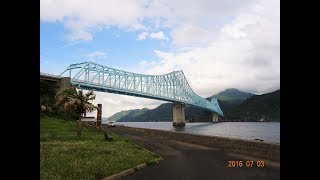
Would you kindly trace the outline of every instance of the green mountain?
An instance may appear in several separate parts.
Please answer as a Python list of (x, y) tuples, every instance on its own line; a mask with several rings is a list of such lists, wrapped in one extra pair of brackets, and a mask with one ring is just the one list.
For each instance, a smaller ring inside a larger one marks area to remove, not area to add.
[(107, 119), (110, 121), (119, 121), (120, 118), (121, 120), (121, 118), (126, 116), (130, 117), (134, 117), (133, 118), (142, 114), (149, 110), (150, 109), (144, 108), (142, 109), (136, 109), (123, 111), (116, 113)]
[[(172, 103), (164, 103), (154, 109), (150, 110), (146, 110), (142, 112), (138, 110), (129, 110), (129, 112), (125, 111), (127, 113), (121, 116), (118, 121), (126, 122), (130, 122), (165, 121), (172, 121)], [(239, 90), (233, 88), (231, 89), (227, 89), (221, 92), (207, 98), (205, 99), (211, 100), (212, 97), (217, 97), (221, 108), (223, 112), (227, 112), (234, 107), (238, 105), (247, 98), (252, 96), (254, 94), (243, 92)], [(186, 105), (185, 114), (186, 120), (191, 122), (193, 121), (200, 122), (211, 121), (211, 112), (204, 110), (204, 109), (189, 105)], [(132, 111), (136, 112), (132, 114), (129, 113)], [(116, 113), (112, 117), (118, 114)]]
[(156, 108), (151, 110), (144, 108), (147, 110), (141, 111), (143, 110), (138, 111), (133, 114), (128, 114), (125, 116), (122, 117), (117, 121), (122, 122), (145, 122), (164, 121), (172, 121), (172, 112), (171, 103), (166, 103), (162, 104)]
[[(229, 111), (233, 108), (235, 107), (248, 98), (254, 95), (255, 94), (244, 92), (234, 88), (230, 88), (220, 92), (207, 98), (206, 99), (210, 101), (212, 98), (217, 98), (220, 106), (221, 110), (225, 113)], [(187, 105), (186, 108), (185, 113), (186, 119), (190, 122), (202, 122), (211, 121), (211, 116), (212, 116), (211, 112), (202, 109), (194, 106)]]
[(244, 100), (254, 95), (255, 94), (240, 91), (240, 90), (234, 88), (230, 88), (228, 89), (227, 89), (214, 95), (209, 97), (210, 99), (214, 97), (217, 98), (218, 98), (218, 100), (226, 101), (239, 100)]
[(246, 92), (244, 92), (234, 88), (229, 88), (231, 89), (227, 89), (207, 98), (209, 100), (214, 97), (214, 98), (218, 98), (219, 104), (223, 112), (225, 113), (229, 111), (233, 108), (241, 103), (248, 98), (254, 95), (254, 94)]
[(130, 112), (134, 110), (124, 110), (126, 111), (121, 111), (116, 113), (110, 117), (109, 116), (108, 120), (113, 121), (118, 121), (118, 119), (119, 119), (124, 116), (125, 116)]
[(230, 111), (226, 113), (225, 119), (227, 120), (236, 121), (257, 121), (261, 120), (266, 121), (280, 121), (280, 89), (271, 93), (270, 93), (259, 95), (255, 95), (249, 98), (244, 101), (239, 105), (235, 107)]

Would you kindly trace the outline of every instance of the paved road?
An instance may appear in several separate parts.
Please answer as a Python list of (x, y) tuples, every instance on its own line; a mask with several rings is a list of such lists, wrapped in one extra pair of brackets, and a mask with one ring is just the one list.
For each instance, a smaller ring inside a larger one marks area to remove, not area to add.
[[(188, 180), (199, 179), (203, 180), (207, 179), (214, 180), (245, 180), (249, 179), (256, 180), (264, 179), (267, 180), (280, 179), (280, 163), (278, 162), (261, 159), (244, 155), (227, 152), (214, 148), (183, 142), (179, 140), (169, 139), (162, 137), (159, 135), (146, 134), (138, 131), (126, 129), (121, 127), (114, 128), (107, 128), (115, 133), (125, 137), (153, 152), (157, 153), (165, 159), (161, 161), (156, 165), (147, 167), (139, 171), (122, 178), (125, 180), (139, 180), (143, 179), (154, 180), (174, 179), (179, 180)], [(236, 167), (232, 168), (228, 167), (228, 160), (243, 160), (243, 167)], [(256, 160), (264, 160), (265, 166), (261, 168), (256, 167)], [(248, 160), (254, 160), (254, 167), (246, 167), (244, 163)]]

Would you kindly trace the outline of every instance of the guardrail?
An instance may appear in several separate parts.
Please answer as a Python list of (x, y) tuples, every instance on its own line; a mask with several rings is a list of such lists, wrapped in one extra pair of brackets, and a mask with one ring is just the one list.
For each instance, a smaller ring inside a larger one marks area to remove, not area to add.
[(51, 74), (45, 73), (40, 72), (40, 76), (50, 77), (55, 78), (56, 78), (60, 79), (61, 77), (60, 76)]

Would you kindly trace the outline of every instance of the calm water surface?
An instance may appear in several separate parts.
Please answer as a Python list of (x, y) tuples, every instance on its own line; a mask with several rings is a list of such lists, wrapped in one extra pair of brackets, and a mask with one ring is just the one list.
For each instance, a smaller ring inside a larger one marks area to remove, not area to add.
[(268, 142), (272, 142), (280, 144), (280, 122), (232, 122), (210, 123), (186, 123), (185, 127), (176, 128), (172, 126), (172, 122), (116, 122), (116, 124), (134, 127), (172, 131), (177, 131), (205, 135), (228, 137), (252, 140), (258, 138)]

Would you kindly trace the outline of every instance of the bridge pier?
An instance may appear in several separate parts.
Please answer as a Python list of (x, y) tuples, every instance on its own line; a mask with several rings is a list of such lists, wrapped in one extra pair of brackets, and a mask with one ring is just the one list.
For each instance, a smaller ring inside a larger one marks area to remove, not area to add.
[(174, 102), (172, 108), (173, 106), (173, 126), (185, 126), (185, 104), (178, 102)]
[(70, 77), (62, 77), (59, 81), (59, 85), (60, 89), (66, 89), (72, 87), (72, 86), (71, 82)]
[(55, 86), (56, 90), (69, 88), (73, 86), (71, 83), (71, 78), (69, 77), (60, 77), (52, 75), (46, 74), (40, 74), (40, 81), (43, 81), (48, 83), (54, 86)]
[(219, 118), (218, 114), (213, 112), (212, 115), (213, 122), (219, 122)]

